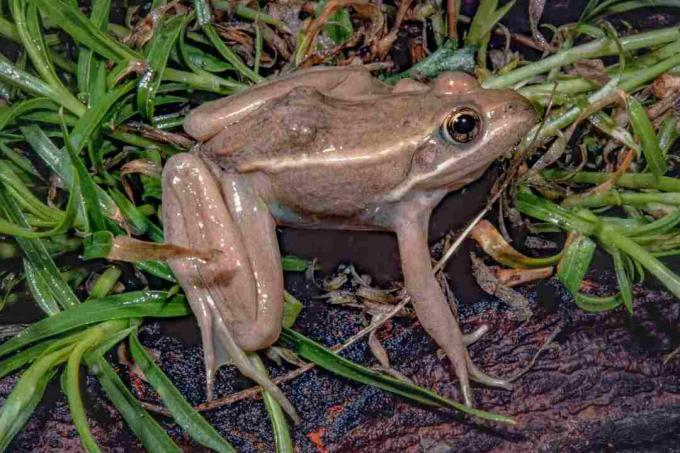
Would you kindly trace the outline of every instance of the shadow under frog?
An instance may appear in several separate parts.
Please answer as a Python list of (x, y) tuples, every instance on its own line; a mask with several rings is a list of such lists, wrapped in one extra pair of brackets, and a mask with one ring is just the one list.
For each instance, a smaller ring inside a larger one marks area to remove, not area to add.
[(430, 213), (445, 195), (478, 178), (496, 158), (509, 151), (534, 126), (535, 114), (527, 100), (510, 90), (483, 90), (474, 78), (462, 73), (443, 73), (429, 85), (406, 78), (393, 87), (383, 84), (361, 66), (311, 68), (252, 88), (242, 93), (205, 104), (191, 112), (184, 124), (185, 130), (202, 144), (191, 153), (176, 154), (163, 169), (163, 222), (166, 241), (197, 250), (216, 249), (222, 252), (216, 259), (178, 258), (168, 261), (186, 293), (201, 329), (210, 398), (216, 368), (230, 360), (246, 375), (272, 392), (294, 418), (294, 410), (278, 389), (255, 370), (246, 353), (264, 348), (277, 341), (281, 327), (284, 288), (275, 225), (305, 228), (390, 231), (396, 233), (406, 288), (422, 326), (445, 352), (459, 378), (465, 404), (473, 405), (469, 379), (509, 389), (507, 382), (484, 375), (469, 359), (465, 338), (433, 274), (427, 236)]

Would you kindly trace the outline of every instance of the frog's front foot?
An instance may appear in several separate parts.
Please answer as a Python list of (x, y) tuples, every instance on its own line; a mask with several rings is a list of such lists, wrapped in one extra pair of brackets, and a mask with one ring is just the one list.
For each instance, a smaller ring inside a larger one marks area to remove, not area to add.
[(420, 323), (437, 344), (442, 348), (452, 364), (459, 380), (465, 405), (472, 406), (473, 400), (470, 379), (486, 385), (504, 388), (510, 390), (512, 387), (510, 382), (488, 376), (479, 370), (470, 359), (466, 346), (479, 339), (486, 331), (485, 326), (469, 335), (463, 335), (456, 319), (449, 307), (446, 299), (433, 273), (427, 238), (428, 215), (419, 215), (415, 209), (413, 215), (403, 216), (396, 228), (406, 289), (411, 297)]

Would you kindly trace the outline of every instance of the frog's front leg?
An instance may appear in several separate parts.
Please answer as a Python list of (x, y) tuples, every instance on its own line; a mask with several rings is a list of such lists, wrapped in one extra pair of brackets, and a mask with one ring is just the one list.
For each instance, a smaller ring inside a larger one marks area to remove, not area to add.
[(223, 181), (218, 181), (200, 158), (187, 153), (174, 156), (165, 164), (163, 176), (163, 213), (165, 238), (167, 242), (197, 250), (218, 249), (222, 254), (208, 261), (195, 258), (180, 258), (168, 260), (169, 264), (186, 293), (200, 326), (204, 350), (209, 400), (212, 395), (212, 382), (215, 371), (220, 366), (231, 361), (247, 376), (272, 392), (291, 416), (296, 417), (294, 409), (276, 386), (264, 376), (256, 372), (244, 351), (254, 351), (271, 345), (278, 337), (281, 327), (283, 296), (283, 285), (279, 254), (273, 221), (268, 211), (259, 204), (256, 196), (240, 176), (225, 176)]
[(482, 383), (507, 389), (511, 388), (508, 382), (486, 376), (474, 365), (469, 357), (466, 346), (468, 342), (463, 334), (433, 273), (427, 235), (428, 226), (431, 209), (428, 203), (410, 202), (399, 210), (395, 227), (397, 235), (406, 289), (413, 301), (418, 319), (427, 332), (444, 351), (451, 362), (459, 379), (465, 404), (471, 406), (473, 402), (471, 387), (469, 382), (470, 378)]

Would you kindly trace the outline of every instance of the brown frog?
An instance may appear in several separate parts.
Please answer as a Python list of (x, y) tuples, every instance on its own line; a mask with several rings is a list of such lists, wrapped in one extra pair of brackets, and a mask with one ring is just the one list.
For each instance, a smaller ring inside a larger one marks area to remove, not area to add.
[(278, 224), (301, 228), (393, 231), (397, 236), (405, 284), (421, 324), (448, 356), (460, 381), (465, 404), (472, 405), (470, 378), (486, 384), (509, 388), (508, 382), (483, 375), (469, 359), (464, 336), (433, 274), (427, 236), (430, 213), (445, 195), (477, 179), (492, 161), (508, 151), (529, 131), (536, 119), (531, 105), (514, 91), (482, 89), (474, 78), (462, 73), (442, 73), (430, 85), (406, 79), (391, 87), (377, 80), (361, 65), (335, 68), (319, 67), (300, 71), (227, 98), (207, 103), (192, 111), (184, 123), (185, 130), (202, 144), (192, 153), (177, 154), (168, 161), (163, 172), (163, 208), (166, 241), (194, 249), (216, 249), (222, 252), (217, 259), (177, 258), (169, 262), (186, 293), (201, 328), (209, 390), (212, 386), (212, 377), (217, 367), (231, 359), (244, 373), (275, 392), (279, 391), (254, 371), (244, 352), (260, 350), (274, 343), (280, 334), (284, 291), (279, 249), (275, 229)]

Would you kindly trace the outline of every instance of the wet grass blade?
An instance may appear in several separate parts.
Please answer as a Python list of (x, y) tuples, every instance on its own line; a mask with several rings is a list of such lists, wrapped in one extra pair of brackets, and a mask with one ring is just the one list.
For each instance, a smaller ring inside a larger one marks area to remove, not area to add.
[(241, 74), (255, 83), (261, 82), (263, 78), (248, 67), (222, 40), (212, 25), (213, 24), (206, 24), (201, 28), (217, 51)]
[(19, 129), (33, 150), (54, 173), (61, 178), (66, 185), (72, 185), (73, 181), (73, 166), (69, 155), (61, 150), (56, 146), (39, 126), (34, 125), (22, 126)]
[(57, 75), (49, 57), (48, 48), (41, 31), (38, 14), (35, 5), (27, 3), (23, 0), (9, 0), (9, 7), (21, 41), (40, 77), (47, 83), (58, 89), (65, 91), (65, 95), (73, 96), (65, 87)]
[(60, 311), (59, 305), (54, 297), (49, 288), (49, 284), (43, 277), (43, 273), (34, 267), (31, 261), (24, 259), (23, 262), (26, 281), (26, 284), (36, 304), (41, 308), (43, 312), (50, 316), (56, 314)]
[(16, 118), (20, 117), (26, 113), (35, 110), (52, 110), (56, 111), (57, 107), (52, 100), (44, 97), (39, 97), (17, 102), (10, 107), (4, 108), (0, 110), (0, 130), (2, 130)]
[(643, 106), (634, 97), (630, 96), (627, 99), (627, 103), (630, 121), (636, 136), (640, 140), (642, 147), (642, 151), (650, 171), (654, 176), (658, 180), (669, 170), (663, 153), (661, 149), (653, 126)]
[(101, 55), (116, 62), (135, 60), (140, 58), (133, 50), (112, 38), (96, 27), (88, 17), (84, 15), (74, 3), (61, 0), (28, 0), (32, 3), (36, 4), (43, 14), (52, 19), (54, 23), (68, 33), (73, 39)]
[(43, 355), (47, 348), (51, 346), (52, 341), (45, 341), (23, 350), (10, 357), (0, 361), (0, 379), (23, 367), (27, 364), (31, 363), (39, 357)]
[(206, 447), (219, 452), (235, 452), (234, 448), (225, 440), (221, 436), (186, 400), (166, 375), (156, 364), (139, 341), (137, 333), (133, 332), (129, 338), (130, 350), (135, 362), (149, 382), (159, 395), (164, 404), (176, 422), (197, 442)]
[(516, 206), (519, 211), (525, 214), (543, 221), (554, 224), (566, 231), (574, 231), (586, 234), (593, 234), (595, 227), (593, 223), (579, 217), (568, 210), (547, 200), (541, 198), (535, 195), (528, 189), (523, 188), (518, 191), (516, 199)]
[(109, 91), (102, 97), (96, 101), (76, 123), (70, 134), (70, 139), (73, 149), (74, 154), (79, 155), (81, 151), (85, 146), (90, 138), (97, 132), (106, 116), (115, 103), (126, 94), (134, 88), (134, 82), (130, 81), (126, 83), (118, 86)]
[(481, 419), (511, 424), (516, 422), (510, 417), (496, 414), (469, 407), (442, 397), (423, 388), (393, 378), (371, 370), (341, 357), (310, 339), (284, 326), (279, 340), (279, 344), (292, 350), (301, 357), (333, 373), (351, 380), (376, 387), (419, 403), (430, 406), (435, 406), (454, 409), (458, 411)]
[(557, 267), (557, 277), (571, 294), (575, 297), (579, 292), (581, 283), (589, 268), (596, 248), (596, 243), (584, 235), (577, 234), (570, 235), (564, 248), (562, 257)]
[(81, 182), (81, 189), (83, 196), (83, 204), (86, 215), (89, 221), (90, 230), (99, 231), (106, 229), (106, 224), (104, 219), (104, 215), (101, 208), (97, 191), (97, 187), (87, 169), (74, 148), (72, 140), (69, 135), (68, 129), (62, 118), (61, 126), (65, 144), (72, 163), (76, 171), (72, 172), (75, 178), (76, 172)]
[(147, 451), (154, 452), (166, 452), (181, 453), (182, 451), (173, 441), (165, 431), (141, 405), (121, 380), (113, 368), (99, 352), (86, 354), (85, 359), (91, 373), (96, 377), (109, 398), (121, 414), (129, 427), (142, 442)]
[(54, 374), (54, 368), (67, 359), (71, 348), (64, 348), (45, 355), (33, 363), (22, 375), (10, 394), (4, 402), (0, 416), (0, 451), (5, 451), (13, 438), (23, 426), (28, 419), (42, 397), (47, 384)]
[(190, 314), (190, 310), (183, 298), (176, 296), (172, 300), (167, 300), (167, 291), (138, 291), (124, 293), (119, 295), (109, 296), (85, 302), (75, 307), (34, 323), (6, 342), (0, 345), (0, 356), (6, 355), (30, 344), (70, 330), (100, 322), (116, 319), (150, 317), (176, 317)]
[[(96, 59), (92, 50), (86, 47), (82, 47), (79, 49), (76, 75), (77, 83), (79, 92), (88, 96), (88, 105), (93, 100), (94, 96), (95, 90), (91, 89), (95, 78), (100, 70), (104, 69), (101, 62)], [(91, 9), (90, 20), (96, 28), (103, 30), (106, 25), (110, 10), (111, 4), (111, 0), (93, 0)]]
[(46, 83), (40, 79), (18, 68), (9, 61), (4, 55), (0, 54), (0, 81), (4, 82), (30, 94), (47, 97), (57, 104), (78, 115), (82, 115), (85, 110), (85, 106), (67, 92)]
[(64, 388), (67, 398), (73, 423), (81, 439), (81, 442), (86, 451), (90, 453), (96, 453), (101, 451), (90, 431), (85, 410), (80, 393), (80, 380), (79, 376), (81, 361), (84, 353), (94, 348), (105, 339), (128, 327), (128, 320), (118, 320), (103, 323), (89, 329), (80, 341), (75, 344), (68, 358), (66, 368), (64, 372)]
[[(16, 242), (21, 248), (27, 261), (29, 261), (35, 270), (40, 275), (40, 279), (45, 288), (47, 288), (53, 299), (59, 303), (63, 308), (69, 308), (78, 306), (80, 302), (66, 282), (64, 280), (41, 239), (28, 239), (16, 238)], [(25, 217), (13, 199), (7, 195), (4, 189), (0, 191), (0, 209), (3, 213), (4, 217), (17, 224), (24, 227), (28, 227)]]
[(150, 121), (153, 116), (154, 110), (154, 99), (162, 80), (164, 70), (167, 64), (170, 52), (174, 44), (181, 32), (183, 28), (188, 22), (187, 17), (183, 16), (174, 16), (164, 21), (155, 32), (151, 41), (146, 59), (147, 65), (147, 69), (140, 79), (138, 84), (137, 105), (138, 110), (146, 120)]
[[(273, 437), (274, 437), (276, 453), (294, 453), (294, 446), (290, 434), (284, 412), (281, 407), (271, 394), (265, 391), (263, 393), (263, 400), (272, 425)], [(257, 353), (249, 353), (248, 355), (251, 362), (258, 371), (266, 374), (268, 371)]]

